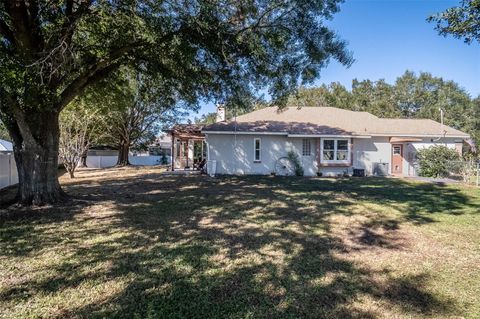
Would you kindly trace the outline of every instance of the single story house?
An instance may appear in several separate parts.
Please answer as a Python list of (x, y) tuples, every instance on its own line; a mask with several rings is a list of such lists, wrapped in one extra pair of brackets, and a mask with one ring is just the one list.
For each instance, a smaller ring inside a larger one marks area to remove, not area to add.
[(417, 161), (416, 154), (419, 149), (436, 145), (443, 145), (461, 152), (464, 140), (469, 138), (468, 134), (430, 119), (392, 119), (380, 118), (366, 112), (359, 112), (330, 107), (290, 107), (280, 110), (275, 107), (268, 107), (238, 117), (232, 121), (222, 121), (203, 127), (202, 132), (206, 137), (208, 161), (216, 161), (216, 174), (267, 174), (278, 173), (278, 163), (283, 161), (291, 150), (298, 155), (305, 175), (313, 176), (320, 172), (323, 176), (337, 176), (345, 173), (352, 174), (354, 169), (360, 169), (367, 175), (386, 175), (415, 176), (417, 172)]

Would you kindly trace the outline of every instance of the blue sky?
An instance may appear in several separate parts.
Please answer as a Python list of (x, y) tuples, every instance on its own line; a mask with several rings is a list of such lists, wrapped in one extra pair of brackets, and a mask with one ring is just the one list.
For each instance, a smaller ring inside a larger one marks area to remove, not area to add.
[[(360, 80), (366, 79), (377, 80), (382, 78), (391, 83), (407, 69), (416, 72), (429, 72), (436, 76), (455, 81), (469, 93), (473, 96), (480, 95), (480, 46), (477, 42), (469, 45), (458, 39), (440, 36), (434, 29), (434, 24), (426, 21), (428, 16), (459, 4), (460, 0), (455, 1), (437, 0), (346, 0), (341, 6), (341, 10), (328, 24), (340, 37), (348, 42), (348, 49), (352, 51), (356, 62), (348, 69), (336, 62), (331, 62), (321, 73), (321, 78), (314, 83), (318, 85), (323, 83), (340, 82), (350, 90), (352, 79), (356, 78)], [(191, 118), (206, 113), (215, 111), (212, 104), (203, 105), (198, 114), (192, 114)]]

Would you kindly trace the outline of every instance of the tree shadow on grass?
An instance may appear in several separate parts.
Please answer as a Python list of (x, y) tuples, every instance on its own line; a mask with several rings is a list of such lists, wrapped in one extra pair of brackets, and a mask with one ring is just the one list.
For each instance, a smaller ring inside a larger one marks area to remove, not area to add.
[[(364, 297), (399, 309), (406, 315), (442, 315), (455, 313), (457, 305), (454, 300), (433, 294), (426, 287), (430, 279), (428, 274), (415, 274), (398, 277), (359, 264), (347, 258), (349, 251), (342, 240), (333, 231), (332, 216), (355, 216), (358, 202), (372, 202), (390, 207), (397, 207), (401, 214), (393, 217), (369, 211), (370, 218), (360, 226), (365, 235), (355, 237), (361, 247), (379, 247), (383, 249), (402, 249), (394, 244), (396, 230), (405, 222), (420, 224), (434, 222), (434, 214), (461, 213), (469, 199), (456, 189), (427, 184), (410, 184), (400, 180), (372, 179), (365, 180), (291, 179), (263, 177), (227, 177), (216, 179), (201, 177), (168, 177), (149, 175), (148, 177), (103, 179), (102, 184), (89, 185), (72, 184), (68, 187), (77, 197), (92, 203), (64, 220), (68, 227), (58, 227), (58, 220), (43, 219), (42, 227), (29, 223), (36, 220), (5, 220), (1, 236), (2, 258), (40, 254), (47, 249), (68, 249), (70, 257), (52, 265), (49, 275), (15, 284), (0, 293), (0, 299), (13, 303), (21, 302), (40, 294), (58, 294), (87, 282), (100, 285), (110, 279), (123, 282), (122, 288), (106, 294), (102, 299), (68, 307), (50, 315), (60, 317), (81, 317), (232, 318), (374, 318), (380, 315), (379, 310), (355, 304)], [(116, 213), (94, 212), (94, 206), (109, 203)], [(376, 239), (378, 227), (394, 233)], [(22, 247), (21, 242), (40, 242), (28, 248)], [(15, 227), (27, 227), (15, 233)]]

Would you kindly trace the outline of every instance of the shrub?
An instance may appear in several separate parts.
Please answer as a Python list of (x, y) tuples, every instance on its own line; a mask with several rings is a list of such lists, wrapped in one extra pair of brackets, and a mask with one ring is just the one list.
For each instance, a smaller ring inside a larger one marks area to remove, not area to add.
[(302, 166), (301, 165), (300, 160), (298, 156), (295, 152), (291, 151), (289, 152), (288, 152), (287, 156), (292, 162), (294, 166), (296, 176), (302, 176), (304, 175), (304, 171)]
[(420, 175), (427, 177), (445, 177), (449, 175), (449, 162), (459, 160), (460, 158), (457, 152), (453, 149), (448, 148), (445, 146), (440, 145), (436, 146), (432, 146), (432, 147), (419, 150), (417, 154), (419, 162), (420, 170)]

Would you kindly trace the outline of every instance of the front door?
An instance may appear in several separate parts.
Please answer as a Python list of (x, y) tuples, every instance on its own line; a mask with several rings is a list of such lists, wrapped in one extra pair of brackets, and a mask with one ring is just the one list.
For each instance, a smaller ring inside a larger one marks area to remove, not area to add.
[(403, 145), (401, 144), (392, 144), (392, 174), (395, 175), (402, 175), (403, 159)]

